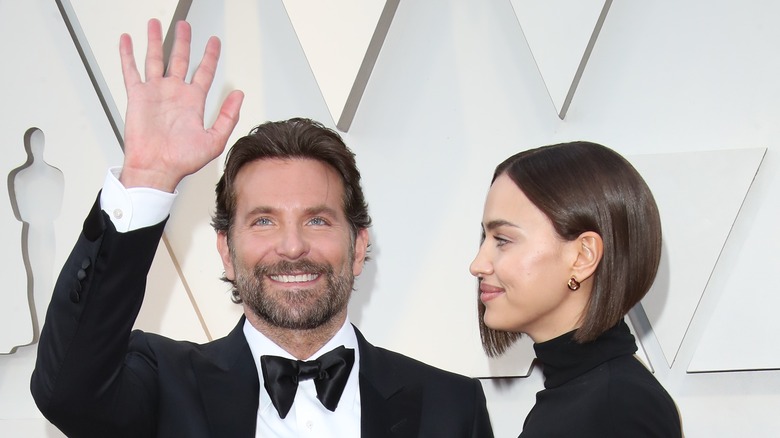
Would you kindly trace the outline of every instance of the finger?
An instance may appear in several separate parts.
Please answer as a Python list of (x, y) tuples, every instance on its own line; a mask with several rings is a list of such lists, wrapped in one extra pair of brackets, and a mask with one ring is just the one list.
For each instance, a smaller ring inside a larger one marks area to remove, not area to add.
[(124, 80), (125, 88), (128, 89), (135, 84), (139, 83), (141, 80), (135, 61), (131, 37), (127, 34), (122, 34), (120, 38), (119, 53), (120, 53), (121, 67)]
[(238, 90), (233, 90), (227, 97), (220, 108), (220, 112), (210, 130), (213, 135), (217, 137), (218, 141), (224, 145), (238, 122), (240, 110), (244, 97), (244, 93)]
[(221, 45), (220, 41), (217, 37), (211, 36), (207, 42), (203, 57), (201, 61), (193, 75), (192, 83), (200, 87), (205, 91), (208, 91), (213, 81), (215, 74), (221, 50)]
[(174, 42), (168, 64), (167, 76), (177, 77), (183, 80), (187, 73), (190, 57), (191, 33), (191, 27), (186, 21), (178, 21), (176, 25)]
[(164, 71), (163, 62), (162, 35), (161, 23), (156, 19), (151, 19), (148, 23), (147, 31), (148, 41), (145, 63), (145, 77), (147, 81), (152, 78), (161, 77)]

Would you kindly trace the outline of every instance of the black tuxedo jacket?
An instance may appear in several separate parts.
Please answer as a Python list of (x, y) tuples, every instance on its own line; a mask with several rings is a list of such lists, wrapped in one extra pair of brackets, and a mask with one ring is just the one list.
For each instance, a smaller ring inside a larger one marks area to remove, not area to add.
[[(40, 340), (37, 360), (31, 383), (32, 394), (42, 413), (70, 437), (254, 437), (260, 387), (256, 368), (242, 329), (243, 319), (228, 336), (202, 345), (172, 340), (158, 335), (131, 330), (142, 302), (148, 273), (165, 224), (119, 234), (96, 203), (85, 222), (83, 230), (57, 281)], [(395, 437), (488, 438), (493, 436), (480, 381), (440, 370), (396, 353), (369, 344), (356, 328), (360, 354), (361, 431), (363, 437)]]

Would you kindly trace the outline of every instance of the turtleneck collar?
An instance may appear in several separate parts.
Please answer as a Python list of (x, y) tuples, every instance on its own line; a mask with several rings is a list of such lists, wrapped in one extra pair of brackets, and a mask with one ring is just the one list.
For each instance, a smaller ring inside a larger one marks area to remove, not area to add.
[(533, 345), (537, 358), (542, 362), (545, 379), (544, 387), (548, 389), (557, 387), (615, 357), (634, 354), (637, 350), (635, 339), (624, 320), (621, 320), (618, 324), (605, 332), (594, 341), (582, 344), (575, 342), (573, 338), (575, 331), (569, 332), (551, 340)]

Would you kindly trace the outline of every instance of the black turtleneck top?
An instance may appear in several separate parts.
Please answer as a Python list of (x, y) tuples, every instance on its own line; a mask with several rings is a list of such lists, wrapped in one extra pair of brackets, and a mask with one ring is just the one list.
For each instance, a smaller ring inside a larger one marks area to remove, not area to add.
[(543, 365), (544, 382), (545, 389), (537, 393), (536, 404), (527, 416), (520, 438), (540, 437), (548, 438), (557, 437), (682, 437), (680, 420), (676, 406), (671, 397), (644, 365), (633, 355), (637, 349), (634, 338), (625, 322), (621, 321), (594, 341), (583, 344), (575, 343), (572, 332), (542, 343), (534, 344), (536, 355)]

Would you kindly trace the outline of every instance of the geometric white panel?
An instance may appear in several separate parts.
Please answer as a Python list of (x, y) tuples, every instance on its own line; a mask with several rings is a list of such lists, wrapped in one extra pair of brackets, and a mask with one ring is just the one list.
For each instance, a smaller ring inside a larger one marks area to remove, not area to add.
[(663, 231), (663, 250), (658, 274), (655, 282), (642, 303), (653, 331), (659, 342), (668, 364), (672, 365), (720, 254), (764, 155), (766, 149), (745, 149), (634, 156), (628, 157), (647, 182), (659, 207)]
[[(187, 17), (190, 1), (168, 1), (146, 0), (118, 7), (114, 4), (92, 0), (60, 0), (62, 11), (81, 51), (86, 66), (84, 71), (90, 73), (98, 95), (102, 100), (106, 115), (121, 136), (124, 124), (123, 120), (126, 96), (119, 62), (118, 41), (121, 33), (129, 33), (133, 39), (133, 48), (137, 66), (143, 78), (147, 40), (146, 33), (149, 16), (160, 19), (164, 31), (173, 29), (168, 24)], [(165, 235), (148, 278), (148, 293), (134, 327), (158, 333), (177, 339), (186, 339), (196, 342), (208, 341), (209, 337), (197, 308), (185, 286), (177, 275), (177, 265), (166, 247)], [(164, 41), (165, 51), (169, 51), (168, 45), (173, 38), (169, 31)], [(136, 26), (128, 29), (115, 23), (133, 22)], [(200, 53), (193, 53), (192, 58), (196, 60)]]
[[(491, 378), (502, 377), (529, 377), (534, 362), (535, 354), (533, 347), (533, 341), (525, 334), (516, 344), (511, 347), (502, 355), (496, 358), (486, 358), (483, 361), (477, 360), (477, 365), (480, 362), (486, 362), (489, 372), (473, 376), (476, 377)], [(474, 360), (464, 353), (461, 360)], [(450, 358), (450, 363), (457, 363), (457, 358)]]
[(702, 327), (701, 334), (687, 372), (703, 372), (741, 370), (780, 370), (780, 349), (777, 336), (780, 331), (780, 319), (777, 314), (780, 307), (780, 233), (778, 214), (780, 210), (780, 161), (775, 153), (766, 155), (735, 225), (731, 235), (705, 294), (705, 300), (714, 297), (712, 302), (708, 301), (711, 311)]
[[(121, 163), (121, 152), (104, 114), (55, 2), (47, 0), (0, 1), (0, 52), (5, 60), (0, 86), (0, 115), (2, 122), (0, 133), (2, 184), (6, 184), (10, 171), (26, 164), (25, 133), (32, 132), (29, 144), (34, 161), (25, 170), (32, 171), (30, 184), (26, 184), (27, 172), (15, 174), (21, 218), (29, 217), (27, 248), (34, 282), (28, 286), (24, 268), (5, 271), (22, 258), (21, 224), (11, 215), (12, 222), (3, 227), (3, 257), (10, 256), (10, 261), (1, 268), (4, 281), (2, 310), (7, 310), (7, 303), (21, 297), (30, 302), (24, 311), (10, 317), (4, 314), (0, 317), (0, 331), (5, 334), (26, 330), (32, 321), (37, 328), (41, 326), (51, 297), (53, 282), (81, 229), (84, 217), (92, 205), (108, 166)], [(2, 421), (41, 418), (29, 392), (29, 378), (35, 362), (35, 344), (17, 349), (13, 354), (0, 355), (0, 409)], [(4, 185), (0, 203), (4, 213), (10, 205), (9, 192)], [(4, 436), (42, 436), (22, 433), (0, 433)], [(35, 206), (29, 210), (32, 195)]]
[(164, 335), (171, 338), (201, 343), (211, 340), (194, 299), (188, 289), (180, 280), (183, 276), (177, 275), (178, 270), (171, 257), (173, 251), (162, 242), (158, 247), (154, 262), (148, 275), (147, 290), (140, 312), (134, 324), (134, 328)]
[(348, 131), (400, 0), (336, 0), (324, 1), (284, 0), (284, 5), (335, 124), (341, 131)]
[(613, 0), (511, 0), (514, 11), (543, 80), (560, 119), (564, 119), (578, 84)]
[[(482, 352), (478, 325), (476, 296), (477, 282), (468, 272), (468, 260), (476, 251), (470, 251), (466, 257), (461, 257), (457, 248), (460, 240), (471, 241), (468, 230), (457, 224), (431, 219), (442, 225), (432, 230), (425, 239), (431, 239), (410, 252), (404, 245), (382, 240), (387, 228), (380, 222), (372, 226), (372, 256), (376, 258), (369, 262), (363, 272), (356, 280), (356, 285), (349, 309), (350, 318), (371, 341), (388, 349), (401, 352), (429, 364), (455, 372), (476, 377), (523, 377), (529, 375), (534, 357), (531, 338), (526, 336), (499, 358), (490, 358)], [(399, 259), (408, 260), (413, 266), (435, 266), (424, 270), (411, 269), (401, 274), (391, 274), (403, 278), (403, 284), (390, 290), (377, 288), (376, 279), (388, 274), (386, 268)], [(433, 217), (462, 214), (465, 206), (458, 204), (432, 214)], [(381, 218), (383, 213), (373, 209), (374, 218)], [(392, 200), (385, 198), (385, 205), (395, 205)], [(461, 188), (454, 188), (452, 192), (455, 197)], [(404, 198), (405, 188), (397, 196)], [(419, 207), (406, 207), (411, 211)], [(466, 237), (457, 240), (452, 236)], [(469, 245), (470, 250), (478, 247)]]
[(777, 334), (780, 330), (777, 316), (779, 287), (775, 286), (752, 288), (738, 286), (727, 289), (722, 295), (715, 312), (711, 317), (687, 371), (692, 372), (702, 372), (780, 369), (780, 350), (777, 346)]
[(29, 438), (40, 437), (49, 438), (66, 437), (56, 427), (43, 418), (37, 418), (33, 419), (5, 419), (0, 422), (0, 436), (7, 437), (24, 437)]
[[(119, 5), (115, 2), (109, 2), (101, 0), (58, 0), (79, 43), (84, 57), (89, 65), (94, 79), (102, 94), (107, 109), (122, 136), (124, 111), (126, 107), (126, 96), (118, 51), (119, 38), (122, 33), (128, 33), (132, 38), (136, 63), (143, 79), (144, 75), (143, 68), (147, 42), (146, 35), (147, 23), (150, 18), (158, 18), (161, 22), (164, 36), (176, 16), (178, 0), (136, 0), (129, 4)], [(181, 2), (185, 6), (190, 2)]]

